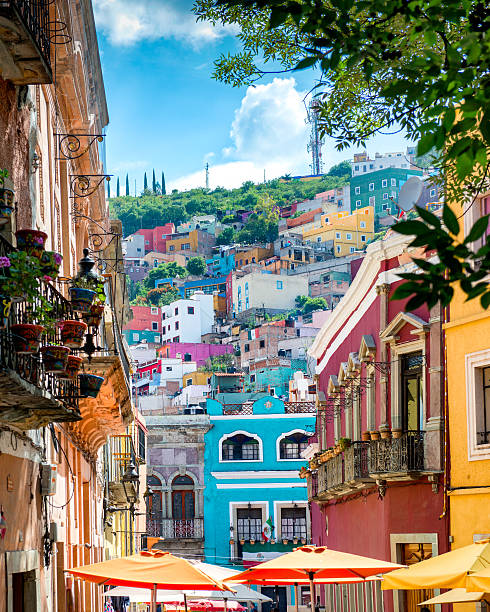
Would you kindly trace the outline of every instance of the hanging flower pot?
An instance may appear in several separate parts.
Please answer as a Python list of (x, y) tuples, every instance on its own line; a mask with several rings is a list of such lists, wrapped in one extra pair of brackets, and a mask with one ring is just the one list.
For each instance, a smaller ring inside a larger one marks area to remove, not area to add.
[(381, 429), (380, 432), (381, 439), (387, 439), (391, 438), (391, 431), (388, 429)]
[(83, 319), (88, 326), (95, 327), (99, 327), (104, 311), (104, 304), (92, 304), (90, 307), (89, 312), (83, 313), (82, 316)]
[(375, 431), (371, 431), (370, 434), (371, 440), (375, 440), (375, 441), (380, 439), (380, 434), (378, 430), (373, 430)]
[(48, 277), (53, 280), (57, 278), (62, 261), (62, 256), (58, 253), (54, 251), (43, 251), (40, 259), (41, 269), (44, 275)]
[(0, 226), (6, 225), (9, 221), (14, 210), (14, 193), (12, 190), (1, 187), (0, 190)]
[(73, 380), (78, 374), (81, 368), (83, 362), (83, 358), (73, 355), (68, 355), (67, 363), (64, 371), (59, 374), (59, 378), (66, 380)]
[(69, 291), (72, 307), (73, 309), (82, 313), (90, 313), (90, 308), (96, 296), (96, 292), (89, 289), (82, 288), (78, 287), (71, 287)]
[(82, 321), (67, 320), (59, 322), (62, 344), (70, 348), (81, 348), (87, 328), (87, 324)]
[(11, 307), (12, 301), (10, 297), (4, 295), (0, 295), (0, 328), (5, 328), (10, 314)]
[(44, 367), (47, 373), (60, 373), (65, 371), (70, 350), (68, 347), (59, 345), (49, 345), (41, 347), (40, 351), (42, 355)]
[(44, 331), (44, 327), (40, 325), (28, 324), (15, 324), (10, 327), (14, 349), (17, 354), (33, 354), (38, 352), (40, 343), (41, 335)]
[(47, 237), (46, 233), (41, 231), (29, 229), (23, 229), (15, 232), (18, 249), (27, 252), (29, 255), (34, 256), (40, 259), (42, 255)]
[(104, 381), (104, 377), (84, 373), (79, 375), (80, 389), (80, 396), (84, 398), (93, 397), (91, 398), (96, 398)]

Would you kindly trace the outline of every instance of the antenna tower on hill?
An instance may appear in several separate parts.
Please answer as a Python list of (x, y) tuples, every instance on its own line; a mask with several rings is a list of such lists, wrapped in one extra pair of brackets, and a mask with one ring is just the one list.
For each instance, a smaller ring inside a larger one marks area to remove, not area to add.
[(317, 99), (312, 99), (307, 108), (307, 118), (306, 122), (311, 125), (311, 130), (309, 143), (307, 147), (308, 152), (311, 153), (312, 157), (311, 169), (313, 175), (318, 175), (323, 173), (322, 151), (323, 139), (320, 134), (319, 127), (319, 103)]
[(205, 170), (205, 182), (206, 188), (208, 191), (209, 187), (209, 163), (206, 163)]

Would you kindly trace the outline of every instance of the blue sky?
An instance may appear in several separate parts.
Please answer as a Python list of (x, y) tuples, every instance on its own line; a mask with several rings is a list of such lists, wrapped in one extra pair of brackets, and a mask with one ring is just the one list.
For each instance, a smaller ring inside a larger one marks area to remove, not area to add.
[[(268, 78), (254, 88), (234, 88), (211, 79), (213, 61), (220, 53), (236, 50), (236, 42), (231, 31), (212, 28), (208, 23), (195, 23), (190, 0), (94, 0), (95, 12), (110, 121), (106, 143), (108, 172), (124, 179), (128, 171), (133, 192), (135, 178), (138, 192), (142, 189), (143, 173), (147, 171), (149, 178), (154, 167), (158, 178), (164, 170), (168, 188), (185, 189), (204, 184), (204, 164), (209, 161), (211, 186), (236, 187), (246, 180), (262, 180), (265, 168), (267, 179), (284, 174), (308, 174), (310, 158), (306, 148), (308, 136), (303, 98), (312, 85), (313, 73), (307, 70), (287, 77)], [(397, 136), (379, 136), (368, 149), (373, 151), (402, 150), (407, 145)], [(331, 142), (326, 142), (323, 153), (326, 168), (351, 156), (351, 152), (336, 152)]]

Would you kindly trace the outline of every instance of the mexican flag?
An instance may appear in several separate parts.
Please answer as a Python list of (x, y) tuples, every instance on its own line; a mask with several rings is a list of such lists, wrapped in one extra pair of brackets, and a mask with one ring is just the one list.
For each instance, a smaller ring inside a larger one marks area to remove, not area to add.
[(264, 522), (262, 532), (262, 539), (266, 542), (270, 540), (273, 535), (273, 526), (274, 528), (273, 522), (271, 517), (270, 517)]

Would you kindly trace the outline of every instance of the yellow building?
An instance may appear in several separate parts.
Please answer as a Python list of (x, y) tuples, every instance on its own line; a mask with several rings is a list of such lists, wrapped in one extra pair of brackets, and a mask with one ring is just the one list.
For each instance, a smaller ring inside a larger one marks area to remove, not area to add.
[(374, 209), (371, 205), (355, 211), (351, 214), (345, 212), (329, 213), (321, 215), (319, 220), (309, 224), (305, 230), (302, 226), (295, 229), (302, 232), (304, 242), (316, 244), (321, 243), (332, 243), (334, 255), (340, 257), (353, 253), (364, 248), (374, 236)]
[[(447, 408), (449, 428), (450, 466), (448, 494), (450, 517), (450, 532), (453, 549), (490, 535), (490, 312), (482, 309), (478, 299), (465, 302), (465, 295), (455, 286), (455, 294), (450, 306), (450, 317), (445, 326), (447, 371)], [(479, 217), (486, 213), (490, 204), (490, 192), (468, 207), (464, 218), (465, 234)], [(458, 217), (463, 215), (463, 206), (452, 207)]]
[(192, 385), (206, 385), (210, 384), (213, 373), (211, 372), (196, 371), (185, 375), (183, 379), (183, 385), (184, 387)]
[(257, 263), (272, 256), (274, 253), (273, 245), (268, 245), (266, 246), (250, 246), (236, 247), (235, 260), (237, 269), (247, 265)]

